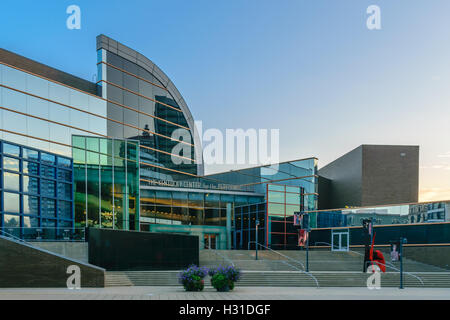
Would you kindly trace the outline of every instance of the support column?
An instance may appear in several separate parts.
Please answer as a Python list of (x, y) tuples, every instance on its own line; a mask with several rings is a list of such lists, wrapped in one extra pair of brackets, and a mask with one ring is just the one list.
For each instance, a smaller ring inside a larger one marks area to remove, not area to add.
[(231, 224), (232, 210), (232, 205), (231, 203), (227, 203), (226, 206), (226, 226), (227, 244), (227, 250), (230, 250), (231, 248), (231, 232), (232, 228)]

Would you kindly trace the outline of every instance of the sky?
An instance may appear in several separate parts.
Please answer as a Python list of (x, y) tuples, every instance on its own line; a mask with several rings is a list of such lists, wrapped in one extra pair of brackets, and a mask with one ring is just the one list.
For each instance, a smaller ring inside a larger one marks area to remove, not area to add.
[[(420, 146), (420, 201), (450, 199), (450, 20), (450, 1), (446, 0), (313, 0), (229, 0), (225, 1), (195, 0), (89, 1), (79, 0), (37, 1), (3, 0), (0, 15), (0, 40), (3, 48), (92, 81), (96, 72), (96, 36), (102, 33), (140, 52), (156, 63), (173, 81), (185, 99), (195, 119), (203, 121), (203, 128), (280, 129), (280, 162), (314, 156), (318, 158), (320, 167), (362, 144), (400, 144)], [(73, 4), (81, 7), (81, 30), (68, 30), (66, 8)], [(378, 5), (381, 10), (381, 30), (368, 30), (366, 9), (371, 5)], [(206, 174), (225, 169), (209, 166)]]

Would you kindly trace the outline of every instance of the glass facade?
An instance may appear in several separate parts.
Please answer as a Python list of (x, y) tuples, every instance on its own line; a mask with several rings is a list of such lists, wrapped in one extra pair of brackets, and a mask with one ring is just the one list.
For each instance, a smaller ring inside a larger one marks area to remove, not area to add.
[[(255, 243), (266, 244), (266, 203), (261, 203), (257, 204), (254, 204), (236, 207), (234, 211), (234, 225), (235, 231), (233, 235), (233, 239), (234, 249), (242, 250), (255, 249)], [(258, 240), (256, 238), (256, 233), (258, 229)], [(259, 222), (258, 228), (256, 226), (257, 222)]]
[(24, 146), (0, 140), (0, 225), (4, 231), (15, 236), (27, 239), (33, 237), (38, 231), (44, 237), (49, 234), (56, 235), (58, 229), (73, 228), (73, 167), (71, 159)]
[(273, 184), (269, 184), (267, 187), (267, 220), (266, 245), (276, 249), (280, 249), (295, 248), (298, 243), (298, 230), (293, 225), (293, 217), (295, 212), (301, 212), (305, 210), (305, 202), (304, 189), (300, 187), (289, 186)]
[(354, 208), (330, 210), (310, 211), (312, 222), (316, 228), (356, 227), (362, 226), (362, 220), (372, 218), (375, 225), (400, 225), (415, 224), (438, 223), (445, 223), (450, 222), (450, 202), (437, 202), (421, 203), (398, 205)]
[(0, 62), (0, 139), (2, 139), (71, 158), (71, 136), (75, 134), (105, 137), (107, 132), (106, 113), (106, 102), (99, 97), (62, 84), (24, 70)]
[(264, 197), (256, 195), (233, 194), (200, 192), (189, 192), (175, 191), (168, 189), (153, 190), (141, 189), (141, 224), (198, 225), (226, 226), (226, 206), (228, 202), (234, 207), (262, 202)]
[(132, 140), (111, 139), (80, 136), (73, 136), (73, 150), (75, 185), (75, 222), (77, 227), (93, 227), (128, 230), (139, 230), (139, 142)]
[(154, 225), (226, 227), (228, 233), (226, 205), (231, 203), (232, 209), (267, 202), (267, 184), (278, 184), (301, 190), (302, 206), (307, 210), (317, 210), (317, 159), (313, 158), (205, 176), (194, 146), (200, 147), (192, 116), (184, 100), (170, 79), (152, 62), (135, 51), (102, 35), (97, 38), (98, 83), (92, 83), (19, 56), (0, 61), (0, 138), (13, 142), (2, 147), (1, 170), (1, 223), (8, 226), (93, 227), (133, 230)]
[[(141, 177), (143, 181), (172, 181), (181, 180), (195, 176), (199, 173), (195, 159), (194, 140), (191, 130), (193, 125), (188, 123), (187, 118), (169, 89), (167, 83), (163, 84), (159, 79), (161, 78), (156, 72), (159, 68), (145, 68), (123, 54), (114, 53), (110, 50), (100, 49), (98, 52), (99, 84), (102, 88), (103, 97), (107, 100), (107, 112), (108, 116), (107, 129), (108, 135), (119, 138), (139, 140), (140, 146)], [(182, 148), (177, 149), (181, 144)]]

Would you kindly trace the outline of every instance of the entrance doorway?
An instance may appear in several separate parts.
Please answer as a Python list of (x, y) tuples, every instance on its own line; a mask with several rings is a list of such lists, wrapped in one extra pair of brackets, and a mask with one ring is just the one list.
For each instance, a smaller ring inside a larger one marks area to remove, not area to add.
[(332, 251), (349, 251), (349, 230), (347, 229), (339, 229), (337, 230), (332, 230), (332, 237), (331, 241), (332, 247)]
[(217, 249), (217, 235), (215, 234), (204, 234), (204, 249)]

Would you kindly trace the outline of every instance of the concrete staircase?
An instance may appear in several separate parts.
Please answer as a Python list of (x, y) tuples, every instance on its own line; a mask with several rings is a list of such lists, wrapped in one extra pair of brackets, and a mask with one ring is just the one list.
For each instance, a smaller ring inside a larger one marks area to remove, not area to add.
[[(306, 264), (306, 251), (276, 251), (281, 254), (266, 250), (262, 250), (258, 252), (258, 261), (255, 260), (255, 251), (239, 250), (221, 250), (216, 253), (214, 250), (202, 250), (200, 253), (200, 265), (207, 267), (217, 266), (219, 264), (229, 265), (231, 260), (236, 267), (242, 270), (259, 271), (295, 271), (304, 270), (303, 266)], [(320, 250), (311, 250), (309, 253), (309, 271), (348, 271), (361, 272), (364, 259), (362, 253), (354, 252), (335, 252)], [(444, 269), (405, 258), (403, 262), (404, 271), (409, 272), (449, 272)], [(400, 267), (398, 262), (392, 263), (388, 262), (392, 267), (387, 267), (387, 272), (397, 272)], [(389, 257), (387, 253), (383, 252), (385, 259)]]
[[(284, 287), (316, 287), (316, 283), (311, 277), (304, 273), (296, 271), (243, 271), (241, 280), (235, 285), (238, 287), (252, 286), (253, 287), (263, 286)], [(105, 279), (105, 286), (180, 286), (177, 279), (177, 271), (128, 271), (123, 272), (106, 272)], [(368, 275), (361, 272), (318, 272), (311, 273), (318, 281), (320, 287), (366, 287)], [(434, 272), (420, 272), (413, 275), (420, 277), (424, 284), (422, 285), (418, 279), (408, 274), (404, 274), (404, 287), (413, 287), (450, 288), (450, 273), (446, 272), (432, 273)], [(381, 287), (399, 287), (399, 273), (385, 273), (381, 275)], [(210, 280), (208, 276), (205, 280), (205, 285), (210, 286)]]
[[(316, 283), (312, 277), (302, 271), (306, 260), (306, 251), (279, 251), (280, 254), (266, 250), (258, 251), (258, 260), (255, 260), (255, 251), (240, 250), (200, 250), (200, 265), (209, 268), (221, 265), (230, 265), (232, 261), (236, 267), (242, 270), (242, 279), (235, 285), (243, 286), (304, 287), (316, 287)], [(365, 287), (369, 275), (362, 273), (363, 256), (357, 252), (337, 252), (314, 250), (309, 252), (310, 269), (311, 273), (318, 281), (320, 287)], [(123, 272), (106, 272), (105, 281), (106, 286), (179, 286), (177, 278), (177, 271), (125, 271)], [(404, 258), (404, 270), (415, 275), (404, 274), (404, 287), (439, 287), (450, 288), (450, 272), (436, 267)], [(381, 287), (399, 287), (399, 272), (392, 268), (388, 268), (387, 273), (381, 274)], [(210, 281), (207, 277), (204, 284), (210, 285)], [(394, 263), (393, 268), (399, 268), (398, 263)], [(420, 277), (424, 284), (419, 281), (416, 277)]]

